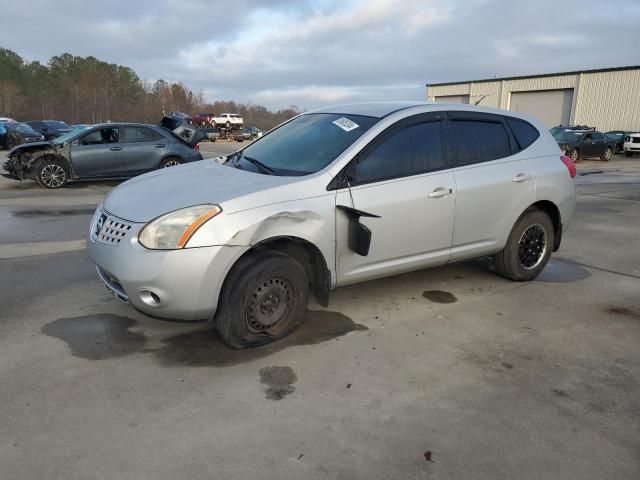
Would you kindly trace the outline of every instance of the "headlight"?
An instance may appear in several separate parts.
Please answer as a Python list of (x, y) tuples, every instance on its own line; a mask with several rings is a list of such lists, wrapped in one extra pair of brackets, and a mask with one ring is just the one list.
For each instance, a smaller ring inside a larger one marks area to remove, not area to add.
[(199, 205), (178, 210), (161, 216), (150, 222), (144, 227), (139, 234), (138, 239), (143, 246), (150, 249), (183, 249), (192, 236), (205, 222), (219, 214), (222, 210), (219, 206), (208, 204), (206, 205)]

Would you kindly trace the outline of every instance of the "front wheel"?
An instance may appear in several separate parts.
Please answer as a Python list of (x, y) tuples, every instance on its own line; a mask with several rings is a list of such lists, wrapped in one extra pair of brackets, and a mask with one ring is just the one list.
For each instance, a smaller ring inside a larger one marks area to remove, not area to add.
[(601, 157), (600, 157), (602, 161), (610, 161), (612, 157), (613, 153), (613, 151), (611, 147), (607, 147)]
[(250, 254), (240, 259), (232, 269), (224, 283), (220, 298), (220, 304), (215, 318), (217, 331), (221, 339), (230, 347), (238, 349), (262, 345), (273, 342), (288, 335), (299, 326), (303, 318), (309, 295), (309, 281), (306, 273), (301, 264), (287, 254), (269, 250)]
[(551, 255), (554, 243), (554, 231), (552, 221), (546, 213), (540, 210), (532, 209), (524, 213), (515, 224), (510, 234), (504, 249), (494, 256), (494, 264), (499, 274), (514, 281), (527, 281), (535, 279), (545, 267)]
[(50, 189), (55, 189), (63, 187), (68, 182), (69, 176), (69, 172), (64, 162), (53, 159), (55, 160), (43, 161), (38, 164), (36, 168), (36, 181), (41, 186)]

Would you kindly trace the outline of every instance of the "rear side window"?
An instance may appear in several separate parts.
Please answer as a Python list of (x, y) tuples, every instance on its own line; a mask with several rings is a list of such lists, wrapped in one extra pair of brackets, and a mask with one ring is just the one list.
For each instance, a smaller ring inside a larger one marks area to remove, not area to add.
[(509, 138), (508, 134), (503, 124), (499, 121), (495, 121), (452, 119), (450, 123), (450, 127), (452, 132), (454, 160), (457, 165), (465, 165), (507, 157), (511, 154)]
[(377, 146), (359, 162), (356, 168), (356, 183), (363, 183), (412, 175), (445, 168), (445, 162), (442, 149), (442, 129), (440, 120), (407, 127), (394, 133)]
[(506, 117), (506, 120), (519, 146), (519, 150), (524, 150), (534, 142), (539, 136), (539, 131), (529, 123), (523, 120), (510, 117)]
[(125, 142), (129, 143), (133, 143), (148, 142), (159, 140), (163, 138), (160, 134), (148, 128), (142, 127), (124, 127)]

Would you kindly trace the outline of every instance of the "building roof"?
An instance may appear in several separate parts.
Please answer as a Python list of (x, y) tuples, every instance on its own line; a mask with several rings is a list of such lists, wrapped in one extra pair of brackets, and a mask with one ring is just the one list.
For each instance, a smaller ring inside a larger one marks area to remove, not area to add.
[(472, 83), (477, 83), (524, 79), (548, 77), (567, 75), (574, 75), (582, 73), (600, 73), (616, 71), (633, 70), (640, 69), (640, 65), (633, 66), (628, 66), (607, 68), (586, 70), (572, 71), (561, 72), (531, 75), (527, 75), (506, 77), (493, 78), (470, 80), (449, 82), (431, 83), (427, 83), (426, 86), (433, 87), (437, 86), (456, 85)]

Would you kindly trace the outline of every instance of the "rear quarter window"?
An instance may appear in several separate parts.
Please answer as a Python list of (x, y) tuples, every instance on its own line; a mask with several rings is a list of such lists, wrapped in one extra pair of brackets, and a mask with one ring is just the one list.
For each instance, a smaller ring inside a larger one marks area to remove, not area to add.
[(520, 150), (523, 150), (530, 146), (540, 135), (539, 131), (532, 125), (526, 121), (510, 117), (506, 117), (506, 120), (518, 144)]
[(453, 151), (455, 164), (459, 166), (471, 164), (503, 158), (512, 154), (508, 134), (502, 121), (478, 119), (452, 119), (450, 126), (453, 138)]

